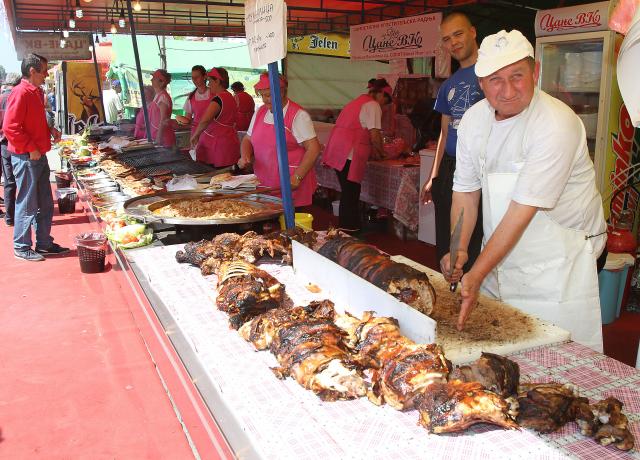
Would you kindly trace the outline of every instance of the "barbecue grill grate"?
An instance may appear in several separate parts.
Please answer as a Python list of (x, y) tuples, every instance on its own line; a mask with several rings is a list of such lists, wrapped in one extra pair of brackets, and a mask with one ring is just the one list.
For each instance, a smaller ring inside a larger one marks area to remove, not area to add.
[(167, 150), (159, 150), (155, 151), (152, 151), (139, 155), (126, 154), (118, 157), (118, 160), (132, 167), (139, 168), (181, 161), (185, 159), (184, 155)]
[(177, 175), (188, 174), (194, 174), (207, 173), (213, 171), (213, 168), (204, 164), (194, 162), (188, 159), (184, 159), (182, 160), (158, 165), (154, 165), (138, 168), (139, 171), (147, 175), (160, 174), (173, 174)]

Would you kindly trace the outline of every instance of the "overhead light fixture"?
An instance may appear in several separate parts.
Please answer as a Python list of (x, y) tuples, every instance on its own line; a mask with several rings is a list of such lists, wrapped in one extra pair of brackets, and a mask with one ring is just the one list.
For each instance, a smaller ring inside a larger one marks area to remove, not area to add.
[(60, 41), (60, 48), (65, 48), (66, 44), (66, 40), (63, 38), (61, 38)]
[(125, 19), (124, 13), (124, 9), (122, 8), (121, 7), (118, 23), (119, 27), (124, 28), (126, 24)]
[(112, 34), (116, 34), (118, 31), (113, 19), (111, 21), (110, 31)]
[(83, 11), (80, 4), (80, 0), (76, 0), (75, 14), (77, 18), (82, 18), (83, 16)]
[(75, 28), (76, 24), (74, 17), (74, 15), (72, 11), (70, 12), (70, 16), (68, 24), (70, 28)]
[(98, 44), (100, 43), (100, 39), (98, 34), (96, 32), (95, 39), (95, 43)]
[(82, 0), (86, 3), (90, 3), (93, 1), (91, 0)]
[(142, 7), (139, 1), (140, 0), (136, 0), (133, 5), (133, 10), (137, 12), (140, 12), (142, 9)]
[(68, 38), (69, 36), (69, 30), (65, 29), (63, 29), (62, 34), (64, 38)]
[(91, 52), (93, 52), (94, 48), (92, 45), (89, 45), (88, 50)]

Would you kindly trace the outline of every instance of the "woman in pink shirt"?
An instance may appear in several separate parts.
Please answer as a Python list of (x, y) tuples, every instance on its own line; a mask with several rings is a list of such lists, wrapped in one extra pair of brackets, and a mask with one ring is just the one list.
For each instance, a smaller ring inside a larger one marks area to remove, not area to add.
[(166, 89), (171, 80), (171, 76), (165, 69), (158, 69), (152, 75), (152, 85), (155, 95), (152, 101), (149, 105), (149, 119), (151, 126), (151, 132), (152, 138), (156, 143), (168, 148), (174, 147), (176, 141), (175, 137), (175, 133), (170, 123), (172, 110), (172, 100)]
[[(286, 143), (288, 155), (290, 181), (293, 192), (294, 207), (311, 206), (313, 193), (317, 187), (314, 165), (320, 151), (320, 146), (309, 114), (300, 106), (287, 98), (287, 80), (281, 76), (279, 78), (282, 101)], [(280, 180), (278, 167), (274, 121), (272, 110), (271, 92), (268, 74), (263, 72), (259, 81), (254, 87), (257, 93), (262, 97), (264, 104), (254, 115), (246, 135), (243, 139), (241, 147), (241, 157), (239, 165), (242, 169), (249, 164), (253, 164), (255, 174), (263, 185), (276, 188), (280, 187)]]
[(201, 65), (192, 66), (191, 77), (192, 81), (196, 88), (188, 95), (184, 105), (185, 116), (176, 115), (176, 120), (183, 125), (191, 125), (191, 134), (193, 135), (202, 117), (206, 111), (214, 95), (210, 88), (207, 85), (207, 70)]
[(369, 81), (368, 92), (359, 96), (350, 102), (343, 108), (329, 137), (323, 155), (323, 163), (335, 169), (341, 186), (341, 191), (339, 213), (339, 227), (348, 231), (360, 231), (359, 199), (361, 188), (361, 184), (368, 159), (382, 159), (384, 155), (381, 127), (382, 106), (391, 102), (391, 88), (384, 79)]
[(207, 73), (209, 84), (213, 97), (191, 137), (191, 145), (196, 147), (196, 160), (220, 168), (230, 166), (236, 163), (240, 156), (240, 145), (235, 127), (237, 114), (237, 106), (232, 94), (226, 89), (230, 86), (227, 70), (221, 67), (214, 67)]
[[(144, 113), (143, 109), (144, 108), (140, 107), (136, 116), (134, 136), (137, 139), (143, 139), (147, 137), (145, 126)], [(155, 94), (153, 88), (145, 84), (144, 89), (145, 100), (147, 104), (147, 107), (149, 107), (153, 99)]]

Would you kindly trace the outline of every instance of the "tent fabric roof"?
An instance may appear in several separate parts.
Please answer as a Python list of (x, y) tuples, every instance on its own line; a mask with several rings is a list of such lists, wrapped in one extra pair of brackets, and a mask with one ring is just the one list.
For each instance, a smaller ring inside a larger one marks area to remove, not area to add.
[[(350, 26), (359, 24), (415, 15), (447, 9), (463, 7), (468, 12), (497, 22), (512, 21), (528, 10), (527, 18), (531, 19), (536, 10), (589, 2), (578, 0), (466, 0), (288, 0), (288, 35), (296, 36), (320, 32), (348, 32)], [(137, 34), (244, 37), (244, 0), (141, 0), (142, 11), (134, 13)], [(11, 30), (39, 30), (46, 31), (59, 30), (75, 9), (75, 2), (71, 0), (3, 0), (7, 10)], [(95, 32), (99, 30), (108, 30), (113, 19), (117, 23), (122, 10), (126, 19), (126, 0), (80, 0), (85, 17), (76, 20), (76, 30)], [(128, 24), (125, 28), (128, 34)]]

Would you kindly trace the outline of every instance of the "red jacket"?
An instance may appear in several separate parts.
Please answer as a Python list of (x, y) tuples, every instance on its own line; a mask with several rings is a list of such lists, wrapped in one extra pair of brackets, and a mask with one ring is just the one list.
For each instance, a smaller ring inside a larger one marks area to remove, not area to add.
[(8, 98), (2, 127), (3, 133), (8, 141), (7, 149), (11, 152), (21, 154), (37, 150), (43, 155), (51, 149), (51, 135), (45, 115), (44, 96), (42, 90), (23, 78), (20, 84), (13, 88)]

